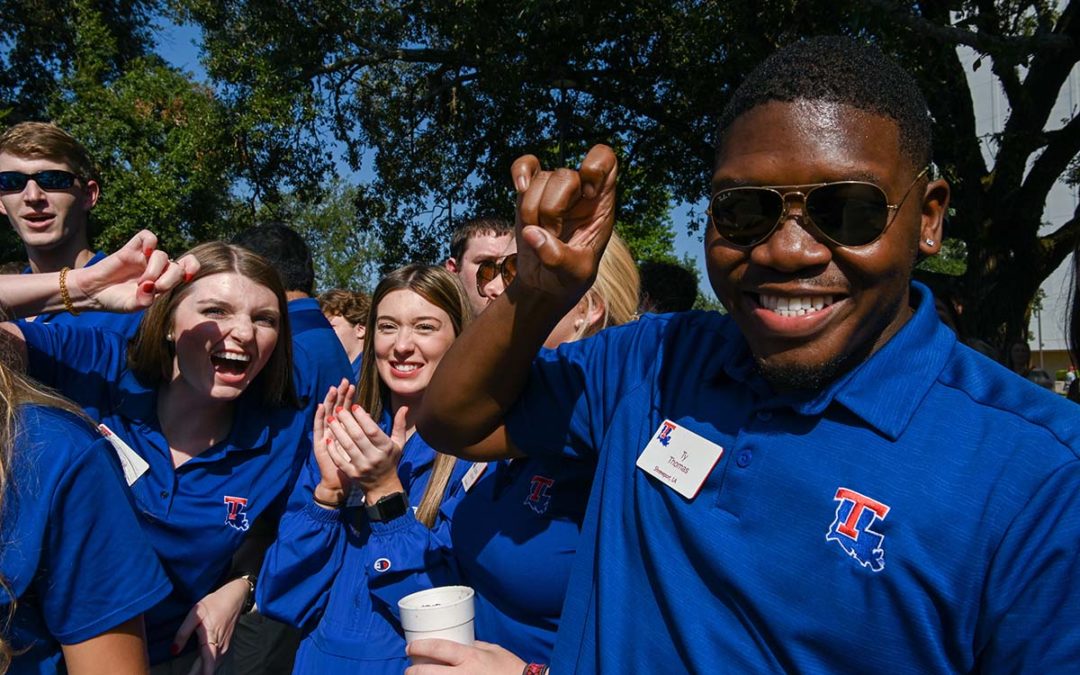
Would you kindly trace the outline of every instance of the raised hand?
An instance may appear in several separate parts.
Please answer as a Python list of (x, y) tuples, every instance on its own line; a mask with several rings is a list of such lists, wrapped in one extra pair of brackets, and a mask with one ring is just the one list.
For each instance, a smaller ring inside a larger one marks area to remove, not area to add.
[(615, 190), (617, 179), (617, 162), (611, 148), (598, 144), (591, 149), (577, 171), (570, 169), (542, 170), (536, 157), (528, 155), (515, 160), (511, 171), (517, 193), (518, 255), (518, 282), (542, 292), (576, 301), (589, 287), (595, 277), (601, 256), (612, 231), (615, 217)]
[(69, 272), (67, 278), (73, 296), (85, 296), (90, 308), (121, 312), (135, 311), (149, 306), (155, 298), (183, 282), (191, 279), (198, 271), (198, 263), (192, 256), (185, 256), (178, 261), (170, 260), (167, 253), (157, 249), (157, 237), (150, 231), (144, 230), (138, 233), (119, 250), (94, 265)]

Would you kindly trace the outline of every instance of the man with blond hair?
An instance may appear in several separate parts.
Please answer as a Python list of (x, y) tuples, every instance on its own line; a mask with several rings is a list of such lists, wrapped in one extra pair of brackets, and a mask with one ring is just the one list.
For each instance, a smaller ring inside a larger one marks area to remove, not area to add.
[[(100, 199), (101, 191), (95, 164), (86, 148), (70, 134), (50, 122), (23, 122), (7, 129), (0, 136), (0, 213), (6, 216), (24, 245), (29, 272), (55, 272), (89, 266), (104, 258), (104, 253), (95, 253), (89, 246), (88, 215)], [(67, 313), (44, 314), (34, 318), (38, 321), (72, 323), (82, 326), (100, 326), (131, 335), (137, 326), (142, 314), (118, 315), (102, 312), (85, 312), (78, 315)]]

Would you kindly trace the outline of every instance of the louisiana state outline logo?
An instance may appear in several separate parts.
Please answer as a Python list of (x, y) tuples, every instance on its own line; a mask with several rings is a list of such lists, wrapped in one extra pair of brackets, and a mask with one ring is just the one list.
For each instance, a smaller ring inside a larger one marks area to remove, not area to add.
[(536, 513), (542, 515), (547, 511), (550, 503), (551, 497), (549, 490), (553, 485), (555, 481), (551, 478), (540, 475), (535, 475), (531, 478), (530, 485), (530, 490), (524, 502), (524, 503)]
[(248, 501), (247, 498), (228, 496), (224, 496), (224, 502), (226, 509), (226, 516), (225, 523), (230, 526), (242, 532), (249, 530), (249, 521), (247, 517), (246, 509)]
[(826, 540), (835, 542), (851, 557), (874, 572), (881, 572), (884, 568), (884, 535), (871, 529), (878, 522), (884, 520), (890, 510), (889, 506), (845, 487), (839, 487), (834, 497), (834, 501), (838, 502), (835, 518), (826, 535)]

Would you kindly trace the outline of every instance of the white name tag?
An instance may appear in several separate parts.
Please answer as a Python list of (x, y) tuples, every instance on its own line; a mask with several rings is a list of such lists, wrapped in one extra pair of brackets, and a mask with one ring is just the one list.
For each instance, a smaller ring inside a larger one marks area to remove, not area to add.
[(110, 442), (121, 463), (125, 479), (128, 486), (132, 485), (144, 474), (148, 471), (149, 467), (148, 463), (121, 439), (117, 436), (104, 424), (99, 424), (98, 427), (103, 436)]
[(724, 452), (722, 447), (666, 419), (646, 446), (636, 462), (636, 466), (688, 499), (695, 497)]
[(485, 462), (477, 462), (472, 465), (465, 474), (461, 481), (464, 490), (467, 492), (472, 488), (485, 472), (488, 464)]

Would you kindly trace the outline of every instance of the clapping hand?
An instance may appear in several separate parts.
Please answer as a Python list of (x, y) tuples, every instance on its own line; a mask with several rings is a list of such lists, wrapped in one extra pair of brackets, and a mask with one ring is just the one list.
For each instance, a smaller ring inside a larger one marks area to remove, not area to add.
[(366, 503), (373, 503), (383, 496), (403, 490), (397, 474), (397, 470), (406, 438), (405, 423), (407, 408), (401, 406), (395, 415), (391, 434), (387, 436), (369, 414), (358, 405), (351, 403), (356, 388), (344, 381), (340, 386), (331, 388), (323, 402), (317, 409), (314, 432), (315, 454), (321, 476), (320, 483), (316, 490), (316, 497), (322, 502), (343, 503), (353, 485), (364, 491)]

